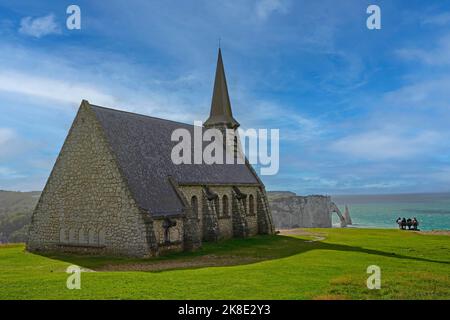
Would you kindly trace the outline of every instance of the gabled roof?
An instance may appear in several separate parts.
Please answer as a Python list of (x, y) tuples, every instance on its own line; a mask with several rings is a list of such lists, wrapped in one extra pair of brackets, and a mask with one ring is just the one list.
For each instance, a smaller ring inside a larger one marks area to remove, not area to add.
[(179, 128), (187, 129), (193, 137), (194, 126), (182, 123), (106, 108), (100, 106), (90, 105), (103, 129), (109, 144), (117, 160), (118, 165), (139, 207), (156, 216), (181, 213), (183, 208), (182, 204), (169, 180), (170, 175), (178, 184), (207, 184), (211, 185), (224, 184), (236, 185), (243, 184), (260, 184), (251, 169), (246, 164), (215, 164), (211, 165), (203, 164), (188, 164), (174, 165), (171, 159), (172, 148), (179, 142), (171, 142), (172, 131)]
[(205, 127), (223, 126), (229, 128), (235, 128), (239, 127), (239, 123), (233, 118), (230, 100), (227, 85), (223, 62), (222, 58), (221, 49), (219, 48), (218, 58), (212, 100), (210, 114), (209, 118), (204, 123)]

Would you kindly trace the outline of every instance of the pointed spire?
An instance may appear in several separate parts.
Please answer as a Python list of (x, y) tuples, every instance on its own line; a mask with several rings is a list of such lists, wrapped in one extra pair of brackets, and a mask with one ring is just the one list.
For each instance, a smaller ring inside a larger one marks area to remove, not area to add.
[(218, 58), (216, 70), (215, 80), (213, 92), (210, 115), (205, 123), (205, 127), (222, 127), (235, 129), (239, 127), (239, 123), (233, 118), (231, 107), (226, 80), (222, 57), (221, 50), (219, 46)]

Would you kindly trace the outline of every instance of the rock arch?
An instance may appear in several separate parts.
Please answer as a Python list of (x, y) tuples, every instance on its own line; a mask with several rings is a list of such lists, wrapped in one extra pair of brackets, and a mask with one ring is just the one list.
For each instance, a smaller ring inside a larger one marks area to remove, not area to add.
[(340, 211), (339, 209), (334, 202), (331, 202), (330, 207), (330, 214), (334, 212), (335, 213), (337, 214), (340, 220), (340, 226), (342, 227), (346, 227), (347, 225), (347, 223), (344, 217)]
[(344, 218), (347, 224), (348, 225), (352, 225), (353, 223), (352, 224), (352, 219), (351, 219), (349, 210), (347, 204), (345, 207)]

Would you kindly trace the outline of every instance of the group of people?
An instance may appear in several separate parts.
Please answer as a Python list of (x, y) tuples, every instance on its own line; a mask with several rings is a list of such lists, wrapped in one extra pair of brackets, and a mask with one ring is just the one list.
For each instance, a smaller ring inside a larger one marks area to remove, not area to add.
[(397, 217), (399, 218), (396, 221), (399, 227), (399, 229), (406, 230), (407, 227), (408, 229), (409, 230), (418, 230), (419, 223), (415, 216), (413, 219), (409, 218), (407, 218), (409, 219)]

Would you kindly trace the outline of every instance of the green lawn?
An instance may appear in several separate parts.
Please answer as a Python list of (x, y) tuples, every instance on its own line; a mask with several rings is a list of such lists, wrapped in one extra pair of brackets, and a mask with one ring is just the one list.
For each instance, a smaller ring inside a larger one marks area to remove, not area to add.
[[(23, 244), (0, 246), (0, 299), (440, 299), (450, 299), (450, 237), (445, 235), (427, 235), (405, 231), (365, 229), (309, 229), (295, 234), (259, 237), (225, 241), (214, 244), (205, 244), (203, 250), (193, 253), (174, 254), (156, 259), (137, 260), (98, 257), (42, 256), (25, 252)], [(81, 290), (67, 290), (66, 285), (67, 275), (64, 270), (73, 263), (94, 271), (81, 273)], [(382, 286), (380, 290), (369, 290), (366, 286), (366, 270), (369, 265), (378, 265), (381, 269)], [(315, 237), (306, 233), (313, 232)]]

